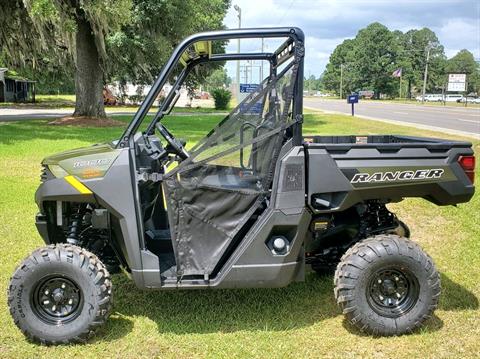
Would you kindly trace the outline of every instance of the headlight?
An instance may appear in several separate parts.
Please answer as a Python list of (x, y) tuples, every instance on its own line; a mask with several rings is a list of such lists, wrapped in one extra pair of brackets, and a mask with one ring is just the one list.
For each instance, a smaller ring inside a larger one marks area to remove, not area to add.
[(57, 165), (49, 165), (48, 168), (51, 172), (56, 178), (62, 178), (69, 175), (61, 166)]

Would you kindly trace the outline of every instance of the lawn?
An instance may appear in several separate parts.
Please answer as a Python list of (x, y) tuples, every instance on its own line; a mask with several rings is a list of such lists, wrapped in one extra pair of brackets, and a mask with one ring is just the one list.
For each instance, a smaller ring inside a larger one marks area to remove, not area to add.
[[(443, 295), (437, 313), (422, 330), (411, 335), (389, 338), (377, 338), (363, 335), (346, 323), (334, 301), (332, 277), (309, 274), (305, 283), (297, 283), (281, 289), (181, 291), (161, 292), (141, 292), (123, 275), (114, 276), (114, 311), (106, 326), (88, 344), (54, 347), (43, 347), (27, 342), (11, 320), (6, 303), (6, 293), (9, 277), (17, 264), (32, 250), (43, 244), (34, 226), (35, 205), (32, 197), (39, 183), (40, 160), (49, 154), (118, 137), (122, 128), (89, 128), (51, 127), (42, 121), (0, 123), (0, 244), (3, 250), (0, 260), (0, 321), (3, 325), (0, 335), (0, 358), (44, 357), (49, 358), (79, 357), (84, 358), (107, 357), (129, 358), (150, 357), (171, 357), (180, 358), (203, 357), (224, 358), (241, 357), (276, 358), (293, 357), (458, 358), (476, 358), (480, 352), (479, 268), (480, 260), (480, 194), (469, 203), (453, 207), (439, 207), (419, 199), (410, 199), (390, 206), (412, 229), (412, 238), (431, 254), (442, 276)], [(345, 116), (311, 113), (306, 116), (305, 133), (340, 134), (363, 134), (388, 133), (443, 137), (448, 135)], [(165, 122), (173, 133), (185, 138), (192, 144), (213, 126), (222, 116), (203, 115), (173, 117)], [(480, 155), (480, 143), (475, 141), (476, 154)]]

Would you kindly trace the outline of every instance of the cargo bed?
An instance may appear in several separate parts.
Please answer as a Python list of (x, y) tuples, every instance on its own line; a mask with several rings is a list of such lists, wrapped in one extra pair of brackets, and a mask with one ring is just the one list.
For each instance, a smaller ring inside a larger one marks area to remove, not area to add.
[(449, 205), (466, 202), (474, 195), (474, 185), (459, 161), (463, 157), (473, 155), (471, 143), (433, 138), (403, 136), (397, 135), (359, 135), (337, 136), (304, 136), (304, 144), (307, 166), (307, 185), (308, 203), (315, 212), (325, 212), (335, 210), (343, 210), (357, 203), (371, 199), (377, 199), (389, 202), (401, 200), (406, 197), (421, 197), (439, 205)]

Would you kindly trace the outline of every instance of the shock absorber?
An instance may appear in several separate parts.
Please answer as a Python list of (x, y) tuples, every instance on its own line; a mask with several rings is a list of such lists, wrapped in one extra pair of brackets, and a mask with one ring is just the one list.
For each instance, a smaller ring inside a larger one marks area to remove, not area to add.
[(85, 212), (86, 205), (81, 203), (78, 207), (77, 211), (72, 215), (72, 219), (68, 232), (67, 237), (66, 239), (67, 243), (74, 245), (78, 245), (78, 235), (80, 231), (82, 223), (82, 222)]

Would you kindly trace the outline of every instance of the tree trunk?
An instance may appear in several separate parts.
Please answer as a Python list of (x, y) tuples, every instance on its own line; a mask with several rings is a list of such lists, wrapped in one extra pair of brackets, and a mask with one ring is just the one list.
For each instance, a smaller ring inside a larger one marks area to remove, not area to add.
[(106, 117), (103, 99), (103, 79), (104, 75), (103, 70), (100, 64), (100, 57), (97, 49), (93, 32), (90, 23), (82, 16), (77, 16), (76, 49), (76, 71), (75, 82), (76, 102), (74, 116), (84, 116), (102, 118)]

